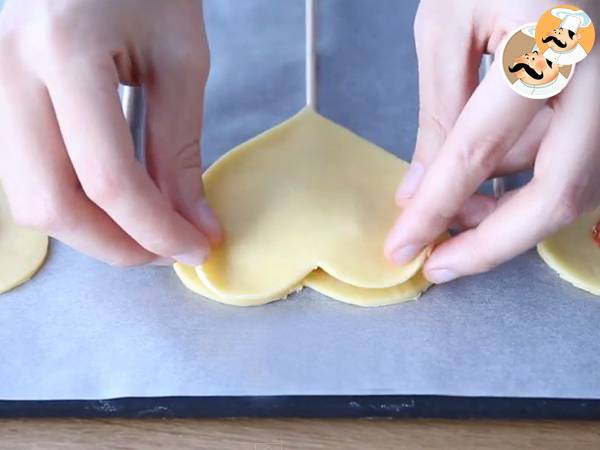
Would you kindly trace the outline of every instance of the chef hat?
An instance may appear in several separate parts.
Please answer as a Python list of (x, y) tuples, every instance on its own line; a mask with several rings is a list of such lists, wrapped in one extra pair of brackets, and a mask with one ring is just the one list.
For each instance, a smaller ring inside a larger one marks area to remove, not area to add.
[(572, 16), (566, 16), (561, 23), (561, 28), (572, 31), (573, 33), (577, 32), (580, 27), (582, 22), (580, 18), (581, 17), (570, 15)]
[(536, 28), (536, 24), (534, 23), (535, 24), (531, 24), (524, 27), (520, 30), (522, 33), (530, 37), (535, 39)]
[(583, 28), (587, 27), (591, 24), (591, 20), (589, 16), (582, 10), (572, 10), (564, 8), (555, 8), (551, 10), (551, 14), (557, 18), (561, 19), (561, 23), (560, 27), (571, 31), (575, 33), (579, 28)]
[[(535, 39), (536, 28), (536, 24), (535, 23), (522, 27), (520, 31), (524, 34), (533, 39)], [(535, 44), (534, 44), (531, 51), (539, 51), (539, 47)]]

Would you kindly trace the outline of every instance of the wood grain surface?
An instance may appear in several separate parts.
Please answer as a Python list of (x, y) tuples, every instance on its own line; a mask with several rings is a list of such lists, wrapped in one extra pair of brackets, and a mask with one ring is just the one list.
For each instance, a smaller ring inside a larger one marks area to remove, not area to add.
[(124, 450), (144, 448), (153, 449), (268, 450), (331, 450), (396, 449), (491, 449), (545, 450), (600, 449), (600, 423), (547, 421), (541, 422), (411, 420), (316, 420), (272, 419), (190, 420), (80, 420), (76, 419), (36, 420), (23, 419), (0, 421), (0, 448), (13, 450), (30, 449), (58, 450), (85, 449), (119, 449)]

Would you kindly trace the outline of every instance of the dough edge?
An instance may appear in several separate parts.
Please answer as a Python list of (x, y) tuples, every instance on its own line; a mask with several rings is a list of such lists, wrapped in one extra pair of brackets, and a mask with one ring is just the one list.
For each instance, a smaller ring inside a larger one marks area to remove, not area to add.
[(566, 281), (575, 287), (597, 296), (600, 296), (600, 280), (595, 284), (583, 279), (562, 259), (560, 255), (548, 248), (548, 244), (544, 241), (543, 241), (537, 245), (537, 251), (542, 260), (562, 279)]

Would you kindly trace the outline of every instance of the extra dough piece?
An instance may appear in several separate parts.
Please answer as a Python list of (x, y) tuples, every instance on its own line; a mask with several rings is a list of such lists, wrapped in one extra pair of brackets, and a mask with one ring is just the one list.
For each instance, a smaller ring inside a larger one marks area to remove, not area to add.
[(411, 278), (423, 265), (428, 249), (407, 265), (398, 268), (383, 257), (383, 242), (399, 212), (394, 203), (394, 193), (407, 168), (407, 163), (318, 114), (307, 107), (287, 121), (230, 151), (206, 172), (204, 181), (207, 197), (224, 227), (226, 238), (224, 245), (215, 250), (207, 262), (196, 270), (203, 285), (216, 295), (233, 303), (244, 304), (279, 298), (301, 283), (308, 274), (319, 267), (341, 282), (363, 288), (384, 288), (396, 286)]
[[(343, 302), (359, 306), (371, 307), (389, 305), (417, 299), (430, 285), (420, 271), (410, 279), (400, 285), (389, 288), (376, 289), (358, 288), (339, 281), (321, 270), (317, 270), (309, 275), (302, 284), (289, 291), (286, 296), (302, 289), (303, 285), (309, 287), (322, 294)], [(263, 299), (263, 301), (233, 302), (229, 299), (217, 296), (205, 287), (198, 277), (194, 268), (177, 263), (173, 268), (184, 285), (193, 292), (207, 298), (223, 303), (236, 306), (257, 306), (267, 303), (274, 299)]]
[(321, 270), (317, 270), (310, 274), (304, 281), (304, 285), (313, 289), (322, 294), (343, 302), (359, 306), (368, 307), (385, 306), (400, 303), (411, 300), (416, 300), (426, 290), (432, 285), (423, 275), (421, 271), (417, 272), (412, 278), (394, 287), (377, 289), (360, 288), (343, 283)]
[(595, 225), (600, 219), (600, 207), (593, 212), (583, 215), (574, 223), (564, 228), (548, 238), (537, 246), (538, 252), (544, 261), (564, 279), (577, 287), (596, 295), (600, 295), (600, 246), (593, 240), (592, 231)]
[(16, 225), (11, 218), (6, 199), (0, 187), (0, 295), (26, 282), (34, 275), (44, 262), (47, 254), (48, 238), (42, 234), (22, 228)]

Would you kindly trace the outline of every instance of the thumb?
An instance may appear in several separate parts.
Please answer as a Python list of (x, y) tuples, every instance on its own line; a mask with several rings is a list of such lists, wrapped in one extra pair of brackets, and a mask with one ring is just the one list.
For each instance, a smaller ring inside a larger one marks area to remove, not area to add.
[(213, 245), (217, 245), (222, 239), (221, 229), (216, 217), (206, 201), (202, 184), (201, 137), (203, 114), (204, 90), (208, 72), (208, 49), (199, 48), (189, 52), (170, 49), (165, 59), (156, 61), (151, 80), (146, 86), (146, 114), (145, 125), (146, 163), (150, 174), (161, 191), (170, 201), (175, 209), (201, 231)]

